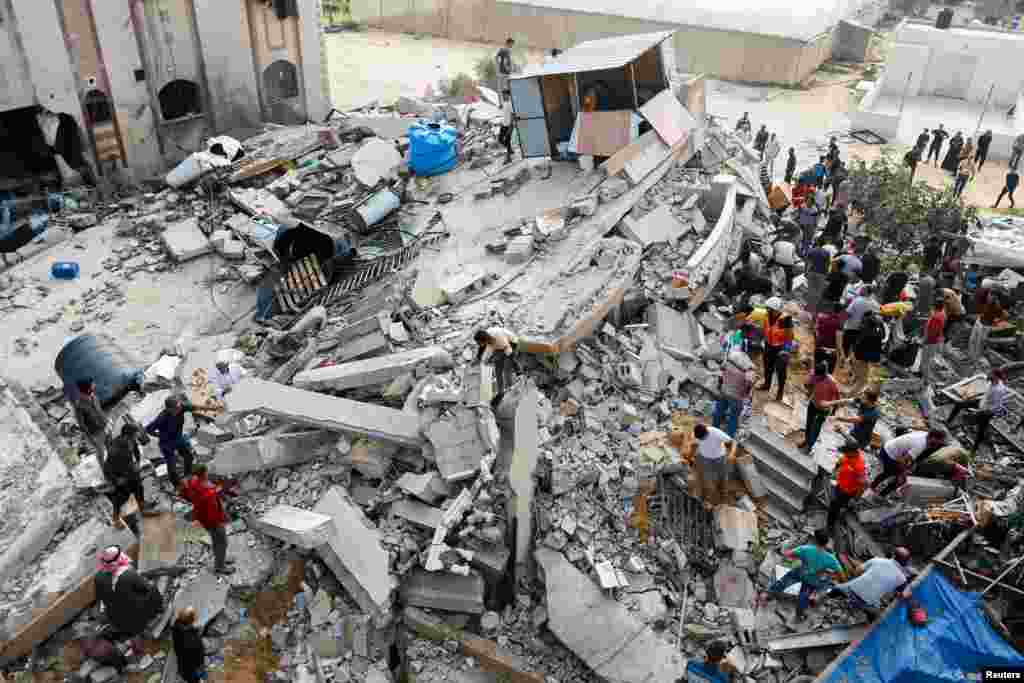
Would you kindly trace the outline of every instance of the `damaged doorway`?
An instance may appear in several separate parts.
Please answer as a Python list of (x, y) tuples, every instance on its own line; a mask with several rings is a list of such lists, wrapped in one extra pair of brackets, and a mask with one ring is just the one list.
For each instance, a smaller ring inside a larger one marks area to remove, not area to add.
[(265, 121), (286, 125), (297, 125), (307, 122), (307, 113), (303, 91), (301, 64), (300, 29), (298, 18), (285, 11), (283, 18), (272, 5), (256, 0), (248, 0), (249, 21), (263, 117)]

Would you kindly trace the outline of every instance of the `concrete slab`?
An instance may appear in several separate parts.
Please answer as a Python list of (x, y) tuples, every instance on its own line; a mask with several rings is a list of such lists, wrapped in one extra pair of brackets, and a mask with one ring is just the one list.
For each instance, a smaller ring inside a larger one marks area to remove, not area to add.
[(668, 204), (663, 204), (636, 221), (628, 215), (624, 217), (618, 227), (624, 236), (638, 243), (645, 248), (657, 243), (673, 243), (684, 234), (686, 228), (673, 214)]
[(179, 590), (173, 603), (175, 612), (189, 606), (195, 607), (198, 613), (197, 628), (202, 632), (210, 622), (222, 612), (225, 606), (230, 586), (228, 582), (207, 570), (205, 570), (192, 581)]
[(313, 511), (328, 516), (333, 520), (334, 531), (324, 545), (318, 548), (318, 552), (349, 594), (365, 612), (376, 615), (386, 612), (390, 606), (392, 592), (397, 585), (390, 573), (390, 556), (383, 547), (380, 533), (340, 487), (334, 487), (326, 491)]
[(443, 510), (414, 500), (403, 499), (393, 503), (391, 507), (392, 515), (429, 529), (435, 529), (443, 523)]
[(468, 576), (462, 576), (445, 572), (428, 572), (421, 568), (416, 568), (407, 575), (401, 589), (403, 603), (416, 607), (474, 614), (483, 614), (484, 610), (483, 598), (485, 583), (482, 576), (474, 573)]
[(548, 628), (593, 670), (595, 674), (610, 683), (635, 683), (639, 681), (673, 681), (685, 675), (685, 660), (676, 648), (661, 640), (649, 627), (638, 620), (616, 601), (605, 596), (594, 582), (577, 570), (561, 553), (544, 548), (537, 551), (535, 555), (542, 573), (547, 593)]
[(681, 313), (657, 301), (647, 308), (646, 318), (652, 332), (659, 346), (667, 347), (688, 353), (692, 353), (699, 349), (703, 340), (701, 328), (695, 317), (689, 311)]
[(333, 520), (331, 516), (287, 505), (277, 505), (255, 521), (253, 529), (285, 542), (306, 549), (314, 549), (325, 544), (335, 532)]
[(185, 536), (178, 531), (187, 529), (188, 523), (176, 517), (172, 511), (152, 516), (143, 516), (141, 521), (142, 533), (140, 541), (139, 571), (143, 572), (176, 566), (186, 551)]
[(434, 370), (448, 370), (454, 365), (451, 356), (444, 348), (434, 346), (389, 355), (300, 372), (294, 377), (292, 384), (297, 388), (318, 391), (336, 391), (386, 383), (422, 365)]
[(428, 504), (434, 504), (439, 500), (450, 495), (450, 488), (436, 472), (432, 471), (421, 474), (417, 474), (409, 472), (402, 475), (396, 483), (399, 488)]
[(337, 352), (337, 360), (344, 363), (386, 355), (391, 353), (393, 349), (388, 335), (383, 331), (376, 331), (369, 334), (355, 338), (345, 343)]
[(275, 556), (272, 550), (263, 547), (259, 538), (251, 532), (240, 534), (229, 537), (228, 557), (235, 559), (236, 563), (236, 572), (228, 577), (228, 581), (233, 588), (246, 589), (260, 589), (271, 577), (275, 567)]
[(756, 513), (725, 505), (718, 505), (714, 511), (715, 525), (719, 544), (731, 550), (747, 551), (752, 543), (756, 541), (758, 525)]
[(529, 379), (515, 411), (514, 446), (509, 476), (514, 495), (513, 506), (516, 518), (516, 564), (521, 565), (527, 561), (532, 537), (532, 501), (534, 494), (535, 481), (534, 476), (539, 455), (539, 446), (538, 407), (539, 395), (536, 385)]
[(475, 408), (456, 408), (448, 418), (435, 421), (426, 428), (426, 435), (434, 449), (436, 465), (444, 479), (450, 483), (470, 478), (478, 471), (481, 460), (487, 452), (487, 446), (480, 433), (480, 420)]
[(270, 435), (235, 440), (219, 445), (214, 458), (210, 464), (210, 473), (216, 476), (231, 476), (243, 473), (292, 466), (309, 462), (327, 453), (332, 445), (337, 442), (337, 434), (324, 430)]
[(422, 445), (423, 439), (419, 432), (419, 418), (393, 409), (349, 400), (294, 388), (250, 377), (242, 380), (226, 398), (227, 410), (229, 414), (241, 415), (249, 413), (259, 413), (293, 422), (336, 431), (354, 433), (410, 446)]
[(212, 251), (212, 244), (199, 228), (197, 218), (191, 217), (180, 222), (170, 226), (161, 234), (161, 239), (165, 247), (175, 261), (181, 263), (199, 257)]

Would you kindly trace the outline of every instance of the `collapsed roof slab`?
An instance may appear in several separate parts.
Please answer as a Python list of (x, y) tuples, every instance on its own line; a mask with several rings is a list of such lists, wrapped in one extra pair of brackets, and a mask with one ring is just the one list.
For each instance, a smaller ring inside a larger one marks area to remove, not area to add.
[(449, 353), (441, 347), (433, 346), (382, 356), (314, 369), (298, 373), (292, 381), (293, 385), (301, 389), (338, 391), (389, 382), (401, 375), (423, 365), (434, 370), (446, 370), (452, 367), (453, 361)]
[(381, 406), (325, 395), (255, 378), (244, 378), (225, 398), (227, 413), (233, 415), (257, 413), (291, 422), (329, 430), (356, 434), (408, 446), (419, 446), (423, 443), (418, 416)]

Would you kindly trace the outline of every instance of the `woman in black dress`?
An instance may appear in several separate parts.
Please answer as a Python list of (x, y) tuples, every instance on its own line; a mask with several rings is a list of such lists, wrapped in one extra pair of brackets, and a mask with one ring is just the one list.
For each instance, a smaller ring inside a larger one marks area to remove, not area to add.
[(948, 150), (941, 167), (949, 173), (956, 174), (958, 168), (961, 149), (964, 143), (962, 132), (958, 131), (954, 137), (950, 139)]

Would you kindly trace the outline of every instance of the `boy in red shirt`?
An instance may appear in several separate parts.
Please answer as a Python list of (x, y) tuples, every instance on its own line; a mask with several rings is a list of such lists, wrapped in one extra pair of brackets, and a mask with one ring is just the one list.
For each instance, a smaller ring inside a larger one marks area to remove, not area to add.
[(920, 370), (922, 381), (925, 385), (930, 384), (932, 367), (935, 357), (944, 342), (944, 333), (946, 322), (945, 304), (943, 300), (939, 300), (933, 303), (933, 309), (925, 328), (925, 338), (921, 353)]
[(204, 465), (196, 465), (193, 469), (193, 478), (180, 484), (179, 491), (180, 495), (193, 504), (193, 519), (207, 530), (211, 539), (215, 560), (215, 573), (227, 575), (235, 572), (234, 561), (226, 558), (228, 542), (225, 526), (227, 518), (221, 499), (221, 487), (210, 482), (208, 478), (208, 468)]

